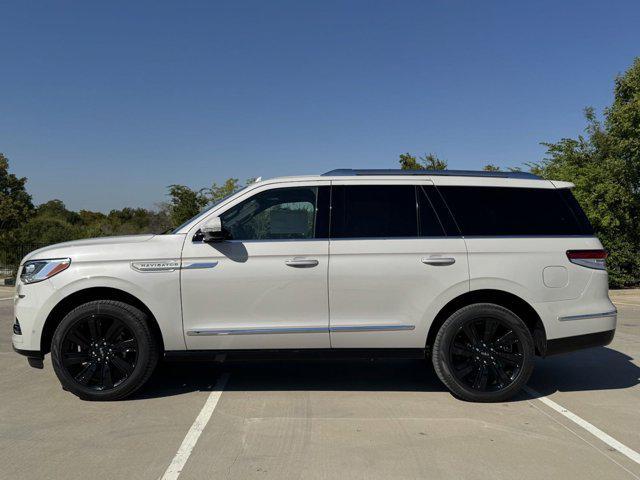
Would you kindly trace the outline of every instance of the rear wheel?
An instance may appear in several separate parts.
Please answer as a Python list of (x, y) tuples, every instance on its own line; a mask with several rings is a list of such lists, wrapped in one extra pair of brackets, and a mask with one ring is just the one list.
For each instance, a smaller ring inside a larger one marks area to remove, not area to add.
[(459, 398), (470, 401), (483, 402), (504, 401), (518, 392), (528, 380), (532, 372), (534, 359), (534, 343), (530, 332), (522, 320), (510, 310), (495, 304), (484, 303), (470, 305), (459, 310), (449, 317), (439, 330), (433, 347), (432, 360), (437, 374), (443, 383)]
[(152, 374), (158, 360), (158, 351), (157, 346), (146, 320), (146, 315), (138, 309), (123, 302), (108, 300), (97, 300), (81, 305), (66, 315), (55, 331), (52, 341), (51, 351), (53, 367), (64, 389), (70, 391), (81, 398), (89, 400), (112, 400), (124, 398), (142, 386)]

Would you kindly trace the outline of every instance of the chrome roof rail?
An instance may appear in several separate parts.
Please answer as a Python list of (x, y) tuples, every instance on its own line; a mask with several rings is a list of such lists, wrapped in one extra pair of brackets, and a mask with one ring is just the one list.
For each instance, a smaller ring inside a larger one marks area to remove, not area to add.
[(529, 172), (476, 171), (468, 170), (412, 170), (390, 169), (335, 169), (322, 174), (322, 176), (369, 176), (386, 175), (390, 176), (397, 175), (411, 175), (416, 176), (420, 175), (429, 176), (455, 176), (478, 177), (510, 178), (519, 179), (541, 179), (541, 177)]

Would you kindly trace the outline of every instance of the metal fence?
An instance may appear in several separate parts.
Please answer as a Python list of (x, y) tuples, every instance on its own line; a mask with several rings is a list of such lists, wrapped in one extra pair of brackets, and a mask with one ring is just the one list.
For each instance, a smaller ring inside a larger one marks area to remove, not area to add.
[(21, 260), (29, 253), (47, 245), (45, 244), (30, 243), (32, 244), (14, 244), (0, 245), (0, 275), (7, 277), (7, 276), (15, 276)]

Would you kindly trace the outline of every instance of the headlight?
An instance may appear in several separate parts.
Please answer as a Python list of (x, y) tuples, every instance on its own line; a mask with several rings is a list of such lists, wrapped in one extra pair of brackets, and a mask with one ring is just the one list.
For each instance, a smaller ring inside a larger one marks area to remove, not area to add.
[(68, 268), (71, 262), (70, 258), (63, 258), (61, 259), (52, 259), (28, 261), (23, 265), (20, 276), (21, 283), (30, 284), (45, 280), (63, 271)]

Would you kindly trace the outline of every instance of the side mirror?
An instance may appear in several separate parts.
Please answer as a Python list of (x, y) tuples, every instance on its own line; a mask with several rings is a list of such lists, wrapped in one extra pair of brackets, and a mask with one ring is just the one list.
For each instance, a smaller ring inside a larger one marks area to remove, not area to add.
[(203, 237), (203, 241), (208, 243), (219, 242), (223, 241), (227, 238), (223, 231), (221, 219), (218, 217), (214, 217), (206, 222), (201, 228), (201, 232)]

